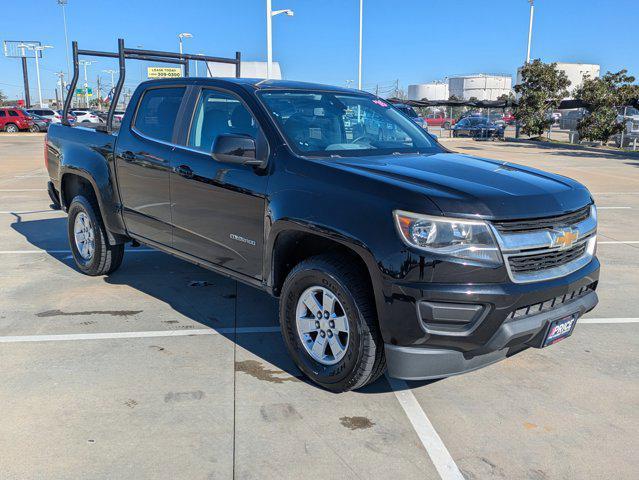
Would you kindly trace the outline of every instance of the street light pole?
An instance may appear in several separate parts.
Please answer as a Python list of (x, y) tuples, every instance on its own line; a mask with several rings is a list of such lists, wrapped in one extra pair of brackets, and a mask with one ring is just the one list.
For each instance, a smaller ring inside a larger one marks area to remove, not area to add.
[(358, 89), (361, 90), (362, 88), (362, 49), (363, 27), (363, 0), (360, 0), (359, 5), (359, 45), (358, 68)]
[(267, 79), (271, 79), (272, 75), (272, 17), (281, 14), (285, 14), (288, 16), (294, 16), (294, 11), (290, 9), (285, 9), (273, 11), (272, 8), (272, 0), (266, 0), (267, 29)]
[[(64, 30), (65, 38), (66, 60), (67, 64), (67, 74), (68, 78), (71, 78), (70, 73), (70, 60), (69, 47), (67, 27), (66, 16), (65, 8), (67, 4), (67, 0), (57, 0), (57, 3), (61, 6), (63, 17)], [(62, 99), (64, 102), (64, 95)]]
[(78, 62), (84, 67), (84, 85), (85, 101), (85, 105), (87, 109), (89, 107), (88, 88), (87, 66), (98, 62), (94, 60), (95, 61), (82, 61)]
[(530, 53), (531, 49), (532, 31), (533, 24), (534, 8), (534, 0), (529, 0), (530, 6), (530, 12), (529, 27), (528, 38), (527, 51), (526, 60), (526, 64), (530, 63)]
[[(179, 44), (179, 52), (181, 56), (183, 53), (183, 38), (192, 38), (193, 36), (192, 34), (185, 32), (178, 34)], [(184, 65), (181, 65), (181, 69), (182, 75), (183, 77), (185, 74)]]

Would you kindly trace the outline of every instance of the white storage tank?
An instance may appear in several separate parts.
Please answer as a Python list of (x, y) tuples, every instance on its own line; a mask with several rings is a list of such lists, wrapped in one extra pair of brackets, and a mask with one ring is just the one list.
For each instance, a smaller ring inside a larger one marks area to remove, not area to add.
[[(557, 69), (564, 72), (571, 83), (568, 88), (569, 94), (568, 98), (572, 98), (574, 91), (582, 85), (584, 77), (587, 76), (590, 78), (598, 78), (600, 75), (600, 65), (596, 64), (576, 63), (556, 62)], [(521, 83), (521, 66), (517, 72), (517, 84)]]
[(409, 85), (408, 88), (408, 98), (411, 100), (421, 100), (425, 99), (430, 100), (448, 100), (449, 96), (449, 90), (447, 82), (431, 82), (429, 83)]
[(512, 90), (512, 77), (508, 75), (480, 74), (468, 75), (456, 76), (449, 78), (449, 93), (460, 99), (467, 100), (474, 97), (478, 100), (496, 100), (502, 95), (508, 95)]

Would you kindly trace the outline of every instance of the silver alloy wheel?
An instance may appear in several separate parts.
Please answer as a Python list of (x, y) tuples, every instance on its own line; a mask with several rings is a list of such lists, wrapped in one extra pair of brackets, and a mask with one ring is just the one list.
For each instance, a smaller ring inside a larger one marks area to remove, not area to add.
[(296, 311), (296, 322), (298, 335), (308, 354), (315, 360), (324, 365), (332, 365), (338, 363), (344, 356), (348, 348), (349, 336), (349, 324), (344, 308), (334, 293), (326, 288), (319, 286), (312, 286), (305, 290), (298, 299)]
[(9, 133), (16, 133), (18, 132), (18, 128), (15, 125), (11, 124), (6, 126), (5, 131)]
[(95, 249), (95, 243), (93, 226), (89, 216), (84, 212), (80, 212), (75, 216), (74, 227), (74, 238), (76, 247), (80, 255), (84, 260), (89, 261), (93, 256)]

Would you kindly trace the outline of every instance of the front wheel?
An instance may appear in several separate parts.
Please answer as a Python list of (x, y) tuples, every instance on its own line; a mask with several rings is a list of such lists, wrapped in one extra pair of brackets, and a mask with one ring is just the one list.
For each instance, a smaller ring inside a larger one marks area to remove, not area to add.
[(377, 323), (376, 311), (371, 287), (366, 277), (367, 272), (347, 256), (321, 255), (306, 260), (295, 266), (286, 279), (282, 291), (279, 316), (283, 336), (288, 350), (299, 369), (314, 382), (331, 391), (342, 392), (363, 387), (379, 378), (385, 370), (383, 344)]
[(99, 214), (99, 210), (95, 201), (91, 201), (86, 197), (78, 195), (71, 202), (68, 212), (68, 236), (73, 258), (77, 267), (84, 273), (91, 276), (105, 275), (113, 272), (120, 266), (123, 259), (124, 244), (110, 245), (107, 240), (106, 231)]

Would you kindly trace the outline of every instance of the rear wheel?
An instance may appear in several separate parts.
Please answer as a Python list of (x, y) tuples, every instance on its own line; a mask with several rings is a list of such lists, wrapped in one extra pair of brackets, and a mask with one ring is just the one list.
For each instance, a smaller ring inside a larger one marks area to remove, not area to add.
[(100, 217), (96, 202), (91, 200), (84, 196), (79, 195), (74, 198), (69, 207), (68, 214), (68, 236), (73, 258), (77, 267), (85, 274), (95, 276), (109, 274), (116, 270), (121, 264), (124, 252), (124, 245), (109, 245), (105, 228)]
[(16, 133), (19, 131), (18, 126), (12, 123), (8, 123), (10, 124), (6, 124), (5, 128), (5, 132), (10, 133)]
[(293, 359), (302, 372), (314, 382), (331, 391), (341, 392), (359, 388), (375, 380), (384, 372), (385, 364), (382, 339), (378, 329), (375, 306), (370, 285), (366, 278), (367, 273), (355, 262), (346, 256), (320, 255), (301, 262), (289, 274), (284, 284), (280, 301), (280, 323), (287, 348)]
[(40, 131), (39, 127), (36, 125), (34, 125), (29, 128), (29, 132), (34, 133), (36, 133)]

